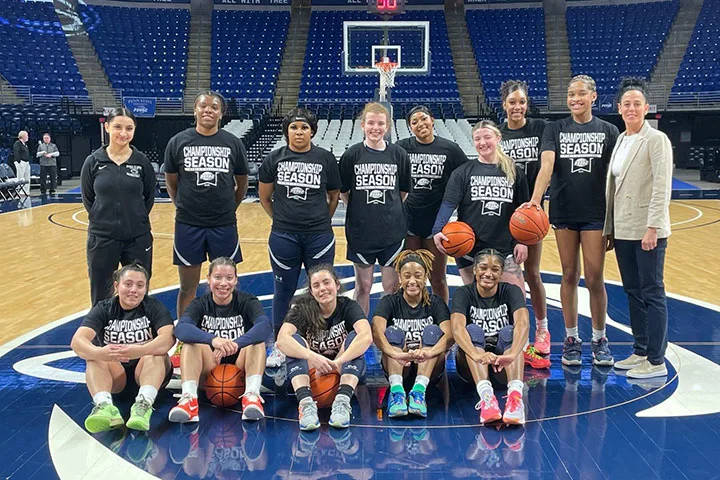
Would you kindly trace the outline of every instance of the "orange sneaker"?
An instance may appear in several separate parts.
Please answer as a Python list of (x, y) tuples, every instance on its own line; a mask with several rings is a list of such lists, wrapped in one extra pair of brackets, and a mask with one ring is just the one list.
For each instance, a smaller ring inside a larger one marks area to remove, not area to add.
[(522, 394), (517, 391), (513, 391), (508, 396), (505, 411), (503, 417), (503, 423), (510, 425), (525, 425), (525, 409)]
[(484, 425), (485, 424), (497, 421), (501, 419), (502, 417), (495, 395), (493, 395), (489, 401), (481, 400), (476, 404), (475, 409), (480, 411), (480, 423)]
[(524, 357), (524, 363), (535, 369), (546, 369), (550, 368), (551, 363), (549, 358), (545, 358), (539, 355), (535, 348), (530, 344), (523, 353)]
[(551, 341), (551, 337), (549, 331), (546, 329), (537, 329), (535, 336), (534, 348), (539, 354), (546, 355), (550, 355)]
[(262, 404), (264, 402), (261, 396), (251, 393), (246, 393), (242, 398), (242, 409), (243, 407), (242, 420), (248, 420), (257, 421), (265, 418), (264, 411)]
[(199, 412), (198, 399), (188, 394), (183, 394), (180, 398), (177, 405), (170, 410), (168, 417), (169, 421), (178, 423), (199, 422)]

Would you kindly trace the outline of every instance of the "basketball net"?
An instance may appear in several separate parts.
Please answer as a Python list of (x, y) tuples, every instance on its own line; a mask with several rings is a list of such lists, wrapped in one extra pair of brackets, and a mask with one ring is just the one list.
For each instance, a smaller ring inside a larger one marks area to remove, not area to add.
[(387, 89), (396, 86), (394, 81), (396, 72), (398, 68), (398, 64), (395, 62), (391, 62), (388, 57), (383, 57), (382, 60), (374, 65), (380, 76), (379, 100), (383, 102), (387, 101)]

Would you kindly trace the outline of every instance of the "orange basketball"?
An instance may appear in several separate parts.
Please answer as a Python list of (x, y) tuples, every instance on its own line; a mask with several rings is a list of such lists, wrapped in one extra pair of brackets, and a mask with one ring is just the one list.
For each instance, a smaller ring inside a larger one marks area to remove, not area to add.
[(451, 257), (461, 257), (471, 252), (475, 244), (475, 235), (473, 229), (468, 224), (458, 221), (450, 222), (442, 229), (442, 233), (449, 239), (442, 242), (443, 247)]
[(310, 369), (310, 387), (313, 399), (316, 401), (318, 408), (326, 408), (331, 406), (334, 400), (340, 384), (340, 374), (335, 371), (329, 373), (318, 377), (315, 376), (316, 370), (314, 369)]
[(545, 212), (542, 209), (532, 208), (522, 208), (515, 211), (510, 220), (509, 226), (512, 236), (519, 242), (526, 245), (533, 245), (542, 241), (549, 231), (549, 221)]
[(209, 439), (216, 449), (225, 448), (232, 448), (240, 445), (240, 435), (242, 435), (241, 424), (241, 416), (231, 412), (222, 412), (225, 414), (219, 418), (215, 418), (209, 430)]
[(236, 366), (231, 364), (221, 364), (212, 369), (208, 374), (205, 380), (205, 392), (210, 402), (217, 406), (228, 407), (237, 404), (244, 393), (245, 389), (245, 376), (243, 371)]

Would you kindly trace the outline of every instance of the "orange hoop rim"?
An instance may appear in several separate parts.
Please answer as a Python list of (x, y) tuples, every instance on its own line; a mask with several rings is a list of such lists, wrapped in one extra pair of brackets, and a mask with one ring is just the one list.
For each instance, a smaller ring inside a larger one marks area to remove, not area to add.
[(394, 62), (389, 62), (382, 61), (375, 63), (375, 67), (384, 71), (385, 72), (389, 72), (398, 67), (398, 63)]

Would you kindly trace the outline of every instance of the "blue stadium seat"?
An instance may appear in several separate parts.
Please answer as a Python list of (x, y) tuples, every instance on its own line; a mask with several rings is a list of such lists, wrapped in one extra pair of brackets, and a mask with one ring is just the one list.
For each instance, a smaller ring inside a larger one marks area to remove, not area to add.
[(693, 99), (687, 94), (706, 92), (720, 92), (720, 67), (717, 60), (720, 55), (720, 0), (705, 0), (686, 51), (671, 93), (670, 102), (677, 101), (687, 101)]

